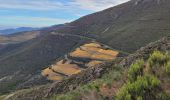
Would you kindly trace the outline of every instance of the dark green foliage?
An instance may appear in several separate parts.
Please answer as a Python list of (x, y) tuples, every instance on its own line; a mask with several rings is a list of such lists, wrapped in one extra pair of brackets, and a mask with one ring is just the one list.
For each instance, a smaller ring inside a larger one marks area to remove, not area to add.
[(159, 91), (160, 81), (155, 77), (150, 75), (146, 75), (144, 76), (138, 76), (136, 81), (135, 81), (131, 83), (129, 82), (124, 85), (120, 90), (118, 93), (116, 100), (128, 100), (126, 99), (133, 100), (142, 100), (140, 99), (145, 100), (164, 100), (162, 99), (158, 96), (157, 98), (157, 95), (162, 91)]
[(170, 74), (170, 56), (169, 52), (166, 52), (154, 51), (150, 56), (148, 60), (148, 62), (149, 68), (148, 68), (150, 72), (152, 72), (154, 74), (160, 74), (160, 71), (158, 70), (163, 70), (162, 74), (163, 72), (164, 74), (164, 71), (169, 74)]
[[(135, 63), (130, 66), (128, 73), (128, 80), (126, 84), (124, 84), (117, 94), (116, 100), (168, 100), (167, 95), (166, 95), (161, 87), (161, 81), (157, 78), (158, 74), (161, 74), (165, 72), (160, 72), (162, 68), (165, 69), (166, 73), (169, 73), (170, 71), (170, 66), (169, 53), (163, 53), (159, 51), (154, 51), (150, 56), (147, 63), (148, 63), (149, 66), (145, 65), (144, 61), (143, 60), (139, 60)], [(158, 73), (153, 73), (151, 72), (156, 71), (157, 69)], [(147, 69), (152, 70), (150, 71), (143, 71)]]
[(170, 60), (168, 56), (169, 56), (168, 53), (163, 53), (159, 51), (154, 51), (150, 56), (148, 60), (149, 65), (150, 67), (159, 66), (160, 67), (165, 65), (166, 63), (167, 65), (168, 60)]
[(137, 63), (132, 64), (129, 69), (128, 72), (128, 78), (130, 82), (134, 82), (137, 78), (138, 76), (142, 76), (143, 75), (144, 61), (145, 60), (139, 60), (137, 61), (135, 62)]
[(165, 70), (168, 75), (170, 75), (170, 60), (165, 67)]

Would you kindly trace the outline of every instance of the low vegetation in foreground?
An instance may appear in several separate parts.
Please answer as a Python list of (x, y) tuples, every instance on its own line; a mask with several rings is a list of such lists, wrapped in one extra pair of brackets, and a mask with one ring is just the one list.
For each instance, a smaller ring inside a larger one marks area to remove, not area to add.
[[(65, 94), (60, 94), (53, 97), (53, 99), (60, 100), (81, 100), (79, 99), (88, 100), (169, 100), (170, 90), (169, 85), (170, 87), (170, 53), (166, 52), (154, 51), (147, 60), (139, 59), (130, 66), (129, 69), (124, 68), (124, 69), (116, 65), (112, 67), (112, 70), (104, 75), (103, 76), (103, 77), (90, 83), (86, 85), (81, 86), (75, 90), (69, 92)], [(49, 99), (51, 100), (51, 98), (47, 98)]]

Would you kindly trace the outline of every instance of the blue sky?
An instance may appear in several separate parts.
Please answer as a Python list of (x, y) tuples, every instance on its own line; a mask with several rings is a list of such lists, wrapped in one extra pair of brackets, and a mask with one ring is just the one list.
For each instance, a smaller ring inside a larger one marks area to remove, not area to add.
[(124, 2), (129, 1), (127, 0), (0, 0), (0, 29), (4, 28), (15, 27), (22, 27), (20, 26), (27, 27), (40, 27), (53, 25), (60, 24), (73, 21), (74, 20), (88, 14), (95, 12), (100, 11), (107, 8), (117, 5)]

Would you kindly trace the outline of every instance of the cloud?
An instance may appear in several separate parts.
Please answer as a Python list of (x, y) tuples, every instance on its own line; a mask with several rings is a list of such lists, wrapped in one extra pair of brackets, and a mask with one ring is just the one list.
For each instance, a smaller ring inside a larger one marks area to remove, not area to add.
[(84, 10), (99, 11), (116, 5), (127, 1), (129, 0), (75, 0), (64, 2), (59, 1), (55, 0), (0, 0), (0, 8), (16, 9), (20, 9), (35, 10), (54, 10), (58, 9), (62, 10), (60, 9), (69, 10), (75, 10), (80, 9)]
[(38, 17), (32, 17), (18, 16), (12, 16), (6, 17), (8, 16), (4, 17), (7, 19), (16, 20), (21, 20), (34, 21), (38, 21), (41, 22), (39, 21), (46, 22), (48, 21), (49, 22), (55, 22), (59, 23), (68, 22), (71, 20), (62, 19), (52, 18)]
[[(0, 22), (1, 25), (22, 26), (46, 26), (51, 25), (64, 23), (72, 21), (72, 20), (69, 19), (73, 19), (73, 20), (93, 12), (100, 11), (110, 7), (112, 7), (119, 4), (130, 0), (0, 0), (0, 12), (1, 14), (4, 13), (4, 15), (0, 16), (1, 21)], [(22, 13), (24, 10), (28, 10), (29, 13), (24, 15)], [(58, 15), (58, 16), (54, 14), (57, 13), (62, 13)], [(16, 11), (18, 10), (20, 10), (21, 13), (20, 13)], [(39, 13), (39, 12), (43, 14), (42, 15), (40, 14)], [(46, 17), (42, 16), (45, 15), (46, 15)], [(37, 16), (38, 17), (33, 17), (33, 16)], [(63, 16), (63, 20), (62, 18)]]
[(130, 0), (75, 0), (71, 2), (70, 5), (74, 5), (74, 6), (85, 10), (98, 11), (103, 10), (107, 8), (112, 7), (116, 5), (120, 4), (124, 2), (128, 1)]
[(27, 0), (29, 1), (25, 0), (0, 0), (0, 8), (15, 9), (20, 9), (35, 10), (49, 10), (58, 9), (64, 6), (62, 3), (54, 1), (46, 0)]

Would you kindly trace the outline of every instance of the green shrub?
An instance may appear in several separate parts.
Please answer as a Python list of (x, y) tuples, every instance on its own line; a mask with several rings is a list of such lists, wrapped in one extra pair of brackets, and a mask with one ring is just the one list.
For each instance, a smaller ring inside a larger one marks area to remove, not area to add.
[(166, 65), (169, 59), (169, 54), (167, 53), (163, 53), (159, 51), (154, 51), (150, 56), (148, 60), (148, 63), (151, 68), (155, 66), (160, 66), (160, 67), (165, 65), (165, 63)]
[(62, 94), (64, 95), (57, 95), (56, 100), (76, 100), (80, 98), (80, 93), (76, 92), (71, 92), (66, 95)]
[(168, 75), (170, 75), (170, 60), (165, 67), (165, 70)]
[[(129, 82), (124, 85), (119, 91), (117, 95), (116, 100), (142, 100), (142, 98), (158, 98), (155, 100), (163, 100), (158, 97), (157, 96), (157, 90), (158, 92), (160, 91), (156, 89), (159, 89), (160, 81), (155, 77), (151, 75), (146, 75), (144, 76), (138, 76), (136, 81), (135, 81), (131, 83)], [(146, 97), (146, 95), (154, 96), (156, 97)]]
[(131, 95), (128, 90), (129, 87), (128, 87), (130, 83), (128, 83), (122, 86), (122, 87), (117, 94), (116, 99), (114, 100), (131, 100)]
[(144, 61), (145, 60), (137, 60), (136, 63), (132, 64), (129, 69), (128, 72), (128, 78), (130, 82), (132, 82), (136, 80), (138, 76), (142, 76), (143, 75)]
[(159, 77), (165, 73), (166, 71), (166, 74), (170, 74), (170, 53), (169, 52), (165, 52), (163, 53), (159, 51), (154, 51), (152, 55), (151, 54), (148, 60), (149, 70), (151, 72), (153, 72), (151, 73)]
[[(147, 69), (151, 69), (159, 73), (161, 67), (161, 71), (165, 69), (166, 73), (170, 73), (170, 66), (169, 53), (162, 53), (158, 51), (155, 51), (150, 57), (147, 61), (148, 61), (146, 65), (145, 64), (144, 60), (138, 60), (133, 64), (130, 67), (128, 71), (128, 78), (127, 83), (126, 83), (121, 87), (116, 96), (113, 97), (113, 100), (168, 100), (167, 97), (167, 96), (163, 91), (160, 85), (160, 81), (157, 76), (159, 75), (151, 73), (149, 72), (151, 71), (147, 71)], [(115, 81), (121, 79), (122, 75), (123, 75), (122, 70), (119, 66), (113, 66), (113, 69), (111, 70), (107, 73), (103, 75), (101, 79), (98, 79), (85, 85), (83, 85), (78, 88), (77, 89), (62, 95), (58, 95), (56, 96), (56, 100), (77, 100), (81, 99), (84, 94), (88, 94), (93, 92), (91, 91), (93, 91), (100, 94), (102, 96), (100, 93), (100, 88), (103, 84), (112, 85), (114, 80)], [(101, 97), (105, 100), (106, 100), (109, 98), (106, 96)], [(162, 74), (161, 72), (160, 75)]]
[(138, 99), (136, 100), (143, 100), (141, 96), (140, 96), (136, 98)]

